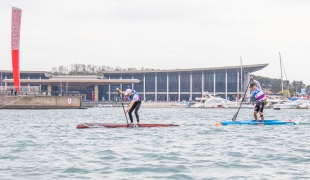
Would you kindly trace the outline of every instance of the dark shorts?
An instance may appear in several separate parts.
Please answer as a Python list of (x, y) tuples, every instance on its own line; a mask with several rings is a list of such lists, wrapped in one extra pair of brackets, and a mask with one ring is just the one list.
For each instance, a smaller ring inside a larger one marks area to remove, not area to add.
[(262, 101), (256, 101), (256, 104), (254, 108), (254, 111), (259, 112), (263, 112), (264, 106), (264, 102)]

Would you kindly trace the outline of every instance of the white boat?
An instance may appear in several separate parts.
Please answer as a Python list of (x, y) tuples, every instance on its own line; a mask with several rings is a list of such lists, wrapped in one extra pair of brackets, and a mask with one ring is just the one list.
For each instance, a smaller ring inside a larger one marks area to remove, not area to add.
[(268, 97), (267, 98), (267, 103), (269, 106), (273, 106), (275, 104), (279, 103), (282, 99), (281, 98), (283, 97), (279, 96), (270, 96)]
[(301, 100), (298, 105), (297, 108), (298, 109), (310, 109), (310, 100)]
[(298, 104), (299, 106), (299, 102), (298, 100), (294, 101), (288, 100), (282, 100), (276, 104), (274, 104), (273, 108), (274, 110), (289, 109), (297, 109)]
[(220, 108), (224, 107), (225, 108), (229, 107), (230, 104), (231, 106), (231, 101), (229, 101), (223, 98), (219, 97), (215, 97), (211, 95), (206, 92), (204, 92), (202, 96), (203, 97), (198, 97), (194, 99), (197, 101), (199, 101), (191, 106), (195, 108)]
[[(254, 108), (255, 104), (256, 103), (253, 103), (243, 102), (241, 106), (241, 108), (246, 109), (250, 109)], [(240, 107), (240, 103), (242, 102), (232, 102), (229, 106), (229, 108), (239, 108)]]

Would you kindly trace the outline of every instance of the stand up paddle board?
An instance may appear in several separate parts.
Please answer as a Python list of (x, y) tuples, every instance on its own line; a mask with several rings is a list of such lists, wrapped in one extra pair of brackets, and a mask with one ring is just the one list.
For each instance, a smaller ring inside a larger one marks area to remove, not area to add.
[(264, 120), (264, 122), (263, 122), (260, 120), (257, 121), (257, 122), (254, 120), (250, 120), (236, 121), (228, 120), (230, 121), (226, 121), (216, 122), (216, 126), (220, 126), (235, 125), (294, 125), (299, 124), (299, 122), (292, 120)]
[(167, 127), (178, 126), (180, 125), (170, 124), (128, 124), (112, 123), (81, 123), (76, 126), (76, 128), (80, 129), (87, 128), (98, 128), (102, 127), (109, 128), (125, 128), (142, 127)]

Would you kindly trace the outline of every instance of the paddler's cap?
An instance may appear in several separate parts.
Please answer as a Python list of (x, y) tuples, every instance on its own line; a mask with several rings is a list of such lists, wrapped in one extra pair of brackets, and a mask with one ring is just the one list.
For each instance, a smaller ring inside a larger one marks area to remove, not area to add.
[(256, 86), (256, 83), (252, 83), (251, 82), (250, 87)]
[(131, 92), (133, 91), (131, 89), (127, 89), (125, 92), (125, 95), (127, 95)]

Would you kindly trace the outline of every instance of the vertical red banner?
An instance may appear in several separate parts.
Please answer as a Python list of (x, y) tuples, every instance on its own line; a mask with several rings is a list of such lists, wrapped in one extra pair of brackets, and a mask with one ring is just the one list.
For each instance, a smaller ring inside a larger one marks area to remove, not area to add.
[(19, 90), (20, 92), (20, 76), (19, 61), (19, 57), (20, 39), (21, 19), (22, 11), (21, 9), (13, 7), (12, 10), (12, 20), (11, 39), (12, 57), (12, 65), (13, 73), (14, 85), (18, 92)]

